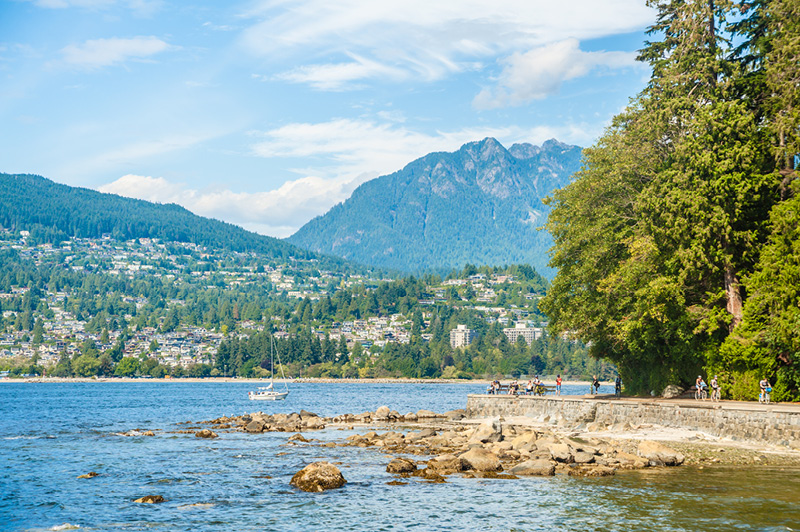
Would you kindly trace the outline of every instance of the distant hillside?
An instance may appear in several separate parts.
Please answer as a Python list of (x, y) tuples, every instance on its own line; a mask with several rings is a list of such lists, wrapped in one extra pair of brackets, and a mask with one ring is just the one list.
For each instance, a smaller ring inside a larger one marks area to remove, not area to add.
[(315, 258), (316, 254), (296, 247), (282, 240), (253, 233), (231, 224), (198, 216), (175, 204), (158, 204), (60, 184), (36, 175), (15, 175), (0, 173), (0, 227), (33, 230), (36, 237), (44, 241), (55, 241), (70, 236), (85, 238), (98, 238), (107, 233), (116, 239), (157, 238), (166, 241), (189, 242), (217, 249), (258, 252), (270, 257), (285, 259), (292, 258), (302, 259)]
[(566, 185), (570, 177), (580, 166), (581, 148), (550, 140), (540, 147), (529, 144), (515, 144), (508, 150), (492, 137), (467, 144), (454, 153), (432, 153), (409, 164), (401, 171), (366, 182), (354, 191), (352, 197), (311, 221), (288, 239), (292, 243), (311, 250), (335, 255), (366, 264), (411, 272), (451, 270), (468, 263), (493, 265), (528, 263), (549, 278), (554, 273), (547, 265), (547, 251), (552, 243), (550, 234), (536, 230), (546, 221), (548, 209), (540, 201), (553, 190)]

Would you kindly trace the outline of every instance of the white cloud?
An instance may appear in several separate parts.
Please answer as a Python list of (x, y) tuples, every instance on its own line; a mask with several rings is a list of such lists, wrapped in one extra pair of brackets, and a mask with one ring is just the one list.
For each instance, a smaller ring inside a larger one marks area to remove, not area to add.
[[(493, 0), (445, 0), (434, 2), (427, 0), (382, 1), (366, 0), (297, 0), (287, 10), (287, 3), (279, 0), (263, 0), (243, 16), (257, 21), (243, 32), (241, 42), (249, 52), (267, 58), (322, 58), (326, 60), (300, 66), (282, 74), (283, 79), (309, 84), (320, 89), (341, 90), (356, 81), (379, 78), (383, 80), (413, 79), (437, 80), (453, 73), (476, 68), (486, 60), (572, 38), (583, 40), (640, 30), (653, 21), (653, 11), (639, 0), (569, 0), (561, 2), (546, 0)], [(360, 58), (354, 61), (340, 61), (343, 56)]]
[(563, 82), (587, 75), (591, 71), (600, 67), (615, 69), (630, 67), (636, 65), (634, 52), (587, 52), (580, 50), (578, 39), (567, 39), (562, 41), (533, 49), (525, 53), (515, 53), (501, 61), (504, 66), (498, 80), (497, 87), (493, 89), (485, 89), (476, 96), (472, 104), (478, 108), (485, 109), (522, 104), (535, 99), (542, 99), (558, 91)]
[(219, 189), (198, 190), (181, 183), (172, 183), (161, 177), (140, 176), (129, 174), (98, 188), (102, 192), (163, 203), (176, 203), (199, 215), (224, 220), (264, 234), (280, 237), (290, 236), (302, 225), (315, 216), (323, 213), (338, 202), (346, 198), (359, 183), (348, 178), (328, 179), (308, 177), (286, 182), (277, 189), (265, 192), (250, 193)]
[(376, 78), (400, 80), (407, 79), (409, 74), (405, 70), (385, 65), (351, 54), (352, 62), (302, 66), (275, 76), (279, 79), (299, 83), (306, 83), (317, 89), (326, 90), (340, 90), (353, 87), (353, 81)]
[(289, 236), (315, 216), (323, 214), (336, 204), (348, 198), (356, 187), (369, 179), (399, 170), (412, 161), (431, 152), (456, 150), (465, 143), (492, 136), (508, 147), (515, 142), (539, 143), (551, 138), (584, 144), (600, 132), (582, 124), (552, 128), (548, 127), (522, 128), (514, 126), (499, 128), (470, 128), (447, 132), (424, 133), (404, 127), (400, 122), (381, 123), (369, 120), (341, 119), (318, 123), (293, 123), (264, 132), (250, 133), (261, 138), (252, 148), (253, 155), (268, 158), (300, 158), (307, 161), (322, 161), (319, 166), (294, 170), (303, 177), (284, 182), (278, 189), (261, 192), (236, 192), (224, 186), (199, 190), (183, 183), (173, 183), (161, 177), (126, 175), (98, 189), (102, 191), (162, 203), (177, 203), (197, 214), (224, 220), (263, 234), (280, 237)]
[(148, 60), (151, 56), (174, 48), (155, 36), (140, 36), (132, 38), (117, 38), (88, 40), (80, 45), (68, 45), (61, 50), (64, 62), (70, 65), (82, 68), (93, 69), (125, 62), (129, 60)]

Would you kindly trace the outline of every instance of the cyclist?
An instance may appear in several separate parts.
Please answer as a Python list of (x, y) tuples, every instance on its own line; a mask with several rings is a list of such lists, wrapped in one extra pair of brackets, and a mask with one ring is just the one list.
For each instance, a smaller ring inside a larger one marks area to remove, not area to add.
[(770, 383), (766, 377), (759, 382), (761, 392), (759, 398), (760, 402), (769, 403), (769, 394), (772, 389)]
[(718, 401), (721, 396), (721, 389), (718, 383), (716, 374), (714, 375), (710, 383), (712, 390), (712, 399)]
[(707, 384), (705, 383), (703, 378), (699, 375), (696, 381), (697, 398), (702, 398), (704, 399), (703, 395), (707, 388)]
[(620, 398), (621, 394), (621, 378), (618, 374), (615, 380), (615, 396)]

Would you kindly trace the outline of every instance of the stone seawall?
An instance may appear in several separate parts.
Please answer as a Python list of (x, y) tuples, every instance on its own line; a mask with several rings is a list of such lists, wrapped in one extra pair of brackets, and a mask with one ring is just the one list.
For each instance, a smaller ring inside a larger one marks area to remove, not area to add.
[(475, 419), (498, 417), (529, 417), (541, 422), (546, 421), (569, 425), (589, 424), (594, 422), (605, 425), (621, 424), (627, 422), (633, 425), (654, 424), (670, 427), (692, 429), (720, 437), (728, 437), (734, 440), (747, 441), (800, 448), (800, 407), (792, 405), (752, 405), (737, 403), (718, 403), (704, 402), (622, 399), (601, 399), (574, 397), (549, 397), (494, 395), (469, 395), (466, 410), (467, 417)]

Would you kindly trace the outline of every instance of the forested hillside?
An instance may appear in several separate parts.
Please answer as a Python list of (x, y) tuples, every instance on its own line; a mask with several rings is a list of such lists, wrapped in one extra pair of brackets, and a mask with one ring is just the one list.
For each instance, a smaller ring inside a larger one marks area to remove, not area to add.
[(99, 238), (105, 234), (120, 240), (140, 238), (157, 238), (165, 241), (188, 242), (217, 249), (257, 252), (275, 258), (313, 258), (315, 254), (298, 248), (278, 239), (252, 233), (231, 224), (198, 216), (175, 204), (159, 204), (102, 193), (93, 190), (62, 185), (39, 176), (23, 174), (17, 175), (0, 173), (0, 227), (30, 230), (34, 241), (56, 243), (73, 236), (84, 238)]
[(761, 378), (769, 378), (777, 400), (800, 400), (800, 188), (797, 169), (800, 147), (800, 4), (795, 0), (760, 0), (752, 2), (652, 2), (659, 15), (639, 59), (653, 69), (650, 82), (593, 147), (585, 150), (585, 166), (572, 184), (554, 193), (548, 227), (557, 244), (551, 265), (559, 270), (543, 306), (556, 332), (570, 332), (592, 344), (592, 353), (616, 361), (630, 390), (660, 392), (666, 384), (692, 385), (698, 374), (719, 376), (724, 397), (755, 399)]
[(550, 140), (540, 147), (520, 143), (507, 150), (493, 138), (482, 141), (470, 143), (453, 153), (433, 153), (411, 163), (399, 172), (372, 180), (360, 186), (347, 201), (334, 207), (326, 214), (312, 220), (288, 240), (292, 243), (318, 252), (336, 255), (365, 264), (411, 272), (437, 271), (445, 272), (469, 263), (494, 265), (527, 263), (548, 277), (554, 271), (547, 266), (547, 252), (553, 241), (547, 232), (537, 230), (545, 222), (548, 209), (540, 200), (554, 189), (565, 185), (579, 166), (581, 148)]

